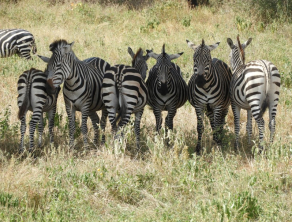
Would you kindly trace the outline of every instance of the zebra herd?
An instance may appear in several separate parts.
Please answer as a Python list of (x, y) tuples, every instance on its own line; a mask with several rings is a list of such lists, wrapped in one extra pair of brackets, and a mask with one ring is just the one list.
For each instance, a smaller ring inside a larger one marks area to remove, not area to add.
[[(219, 42), (212, 45), (206, 45), (203, 39), (201, 44), (197, 45), (187, 40), (188, 46), (194, 50), (193, 61), (194, 72), (188, 84), (184, 80), (179, 66), (171, 61), (182, 55), (184, 53), (170, 54), (166, 53), (164, 43), (160, 54), (155, 53), (151, 50), (146, 50), (146, 56), (141, 48), (135, 54), (129, 46), (128, 51), (133, 60), (131, 66), (122, 64), (112, 66), (101, 58), (93, 57), (80, 61), (72, 49), (74, 43), (69, 43), (65, 40), (54, 41), (49, 47), (53, 55), (49, 58), (38, 55), (48, 65), (45, 71), (38, 70), (33, 68), (24, 72), (18, 79), (18, 94), (19, 118), (21, 122), (21, 132), (20, 153), (24, 150), (25, 117), (28, 110), (32, 111), (33, 115), (29, 125), (30, 129), (29, 151), (33, 151), (34, 130), (39, 122), (39, 147), (42, 143), (43, 121), (43, 112), (49, 112), (49, 122), (50, 142), (53, 142), (53, 127), (56, 110), (58, 94), (62, 86), (67, 115), (69, 120), (69, 146), (74, 147), (75, 117), (76, 110), (82, 113), (81, 131), (83, 136), (84, 147), (88, 147), (87, 129), (87, 118), (91, 119), (94, 130), (94, 144), (99, 143), (99, 125), (103, 133), (101, 142), (105, 142), (104, 131), (108, 115), (111, 125), (113, 134), (117, 136), (119, 131), (122, 135), (122, 128), (129, 122), (131, 114), (135, 114), (135, 129), (137, 150), (139, 150), (140, 136), (140, 122), (146, 103), (152, 108), (156, 122), (156, 132), (160, 131), (162, 123), (161, 111), (167, 111), (165, 126), (166, 130), (173, 130), (173, 121), (178, 108), (182, 107), (188, 100), (195, 109), (197, 117), (198, 142), (195, 151), (199, 154), (201, 150), (201, 140), (204, 129), (203, 120), (205, 113), (209, 120), (213, 133), (213, 139), (219, 146), (222, 142), (222, 131), (230, 103), (233, 111), (236, 138), (235, 149), (239, 147), (239, 131), (240, 109), (247, 110), (247, 122), (246, 129), (250, 143), (252, 131), (252, 117), (254, 117), (259, 129), (260, 148), (263, 149), (262, 144), (264, 133), (264, 122), (263, 115), (267, 107), (269, 108), (270, 143), (273, 141), (276, 121), (275, 120), (279, 98), (280, 84), (280, 75), (278, 69), (271, 62), (264, 60), (258, 60), (245, 63), (245, 49), (250, 43), (251, 39), (241, 45), (238, 35), (236, 44), (228, 37), (227, 42), (231, 49), (230, 58), (231, 70), (227, 64), (216, 58), (211, 58), (211, 51), (218, 47)], [(16, 29), (0, 30), (0, 57), (6, 57), (16, 54), (27, 59), (31, 59), (30, 52), (36, 53), (36, 45), (33, 35), (26, 30)], [(148, 70), (147, 61), (150, 57), (156, 59), (156, 64), (151, 68), (147, 80), (146, 75)], [(96, 114), (100, 109), (102, 113), (101, 118)]]

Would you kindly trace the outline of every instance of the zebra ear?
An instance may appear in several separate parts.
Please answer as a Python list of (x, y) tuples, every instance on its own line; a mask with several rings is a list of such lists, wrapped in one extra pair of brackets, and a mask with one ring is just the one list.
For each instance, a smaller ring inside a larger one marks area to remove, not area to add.
[(70, 53), (68, 52), (72, 51), (72, 48), (74, 44), (74, 42), (71, 43), (66, 45), (62, 47), (61, 52), (63, 54)]
[(186, 40), (186, 41), (188, 45), (191, 49), (196, 50), (196, 48), (199, 46), (197, 46), (192, 42), (188, 40)]
[(215, 49), (219, 46), (220, 42), (218, 42), (212, 45), (207, 46), (207, 48), (211, 51)]
[(149, 55), (150, 52), (153, 52), (153, 50), (147, 50), (146, 48), (146, 55), (144, 57), (145, 60), (148, 60), (150, 56)]
[(170, 60), (172, 60), (180, 57), (184, 52), (182, 52), (180, 53), (168, 55), (170, 56)]
[(50, 58), (44, 56), (38, 55), (36, 55), (46, 63), (48, 63), (50, 59)]
[(252, 39), (253, 38), (249, 38), (246, 42), (242, 44), (242, 47), (245, 48), (251, 43)]
[(133, 59), (135, 55), (133, 51), (129, 46), (128, 48), (128, 52)]
[(233, 42), (231, 38), (227, 38), (227, 42), (231, 49), (232, 49), (236, 46), (233, 44)]
[(155, 53), (151, 50), (145, 50), (147, 51), (147, 55), (150, 57), (155, 58), (153, 59), (157, 59), (159, 55)]

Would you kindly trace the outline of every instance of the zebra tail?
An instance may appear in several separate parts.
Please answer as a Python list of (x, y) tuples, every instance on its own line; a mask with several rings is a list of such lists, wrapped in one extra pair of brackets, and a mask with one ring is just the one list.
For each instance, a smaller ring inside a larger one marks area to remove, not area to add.
[(118, 98), (119, 96), (119, 105), (120, 107), (118, 115), (116, 118), (116, 120), (117, 122), (120, 118), (120, 121), (123, 121), (125, 118), (126, 117), (127, 105), (125, 98), (122, 92), (122, 90), (120, 90), (119, 93)]
[(31, 86), (32, 77), (31, 76), (31, 71), (29, 71), (28, 74), (28, 81), (26, 85), (25, 95), (24, 100), (22, 103), (23, 104), (19, 107), (18, 118), (20, 119), (24, 116), (28, 109), (30, 104), (30, 100)]

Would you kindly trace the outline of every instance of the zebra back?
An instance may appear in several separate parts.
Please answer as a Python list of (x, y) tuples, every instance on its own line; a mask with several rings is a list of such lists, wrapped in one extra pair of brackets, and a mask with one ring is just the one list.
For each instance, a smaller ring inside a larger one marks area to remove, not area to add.
[(21, 29), (6, 29), (4, 30), (0, 30), (0, 55), (2, 58), (12, 56), (13, 54), (17, 54), (21, 57), (28, 59), (31, 59), (30, 51), (34, 54), (37, 52), (37, 49), (34, 37), (31, 33), (25, 30)]
[(93, 57), (89, 58), (82, 61), (90, 65), (92, 65), (97, 71), (98, 69), (98, 74), (99, 72), (102, 77), (103, 77), (106, 71), (109, 70), (110, 66), (110, 64), (104, 60), (98, 57)]

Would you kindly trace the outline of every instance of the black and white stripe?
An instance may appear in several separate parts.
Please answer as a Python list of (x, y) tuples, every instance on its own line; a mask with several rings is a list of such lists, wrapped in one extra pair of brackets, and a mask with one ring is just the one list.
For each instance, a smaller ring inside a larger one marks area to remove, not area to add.
[(33, 68), (26, 71), (20, 75), (18, 82), (18, 98), (17, 98), (19, 110), (18, 116), (21, 121), (21, 129), (20, 152), (23, 152), (24, 146), (24, 136), (26, 129), (26, 114), (28, 110), (33, 112), (32, 118), (29, 124), (29, 151), (32, 151), (34, 146), (34, 134), (37, 123), (38, 124), (39, 138), (38, 142), (38, 146), (41, 146), (42, 140), (42, 136), (44, 128), (43, 121), (43, 112), (48, 112), (49, 124), (50, 142), (53, 143), (54, 137), (53, 132), (54, 122), (54, 118), (56, 111), (56, 105), (60, 87), (58, 87), (53, 90), (47, 83), (47, 73)]
[(38, 51), (37, 50), (34, 37), (31, 33), (25, 30), (21, 29), (3, 29), (5, 30), (0, 30), (0, 56), (1, 58), (8, 57), (13, 56), (11, 55), (17, 54), (21, 57), (28, 59), (31, 59), (30, 51), (34, 54)]
[(184, 53), (172, 54), (170, 55), (165, 52), (165, 45), (163, 45), (161, 54), (157, 54), (151, 51), (147, 51), (148, 55), (153, 58), (156, 59), (156, 63), (149, 72), (149, 76), (146, 82), (149, 94), (148, 103), (153, 109), (156, 121), (156, 130), (160, 131), (162, 123), (161, 111), (168, 111), (168, 115), (166, 116), (165, 123), (166, 131), (168, 129), (173, 130), (173, 120), (176, 114), (178, 108), (184, 105), (188, 98), (188, 90), (187, 85), (182, 76), (179, 66), (170, 61), (181, 56)]
[[(147, 64), (146, 62), (149, 57), (147, 56), (143, 56), (143, 52), (140, 48), (135, 55), (129, 47), (128, 52), (132, 56), (133, 60), (132, 64), (134, 67), (123, 65), (117, 65), (113, 66), (105, 73), (102, 86), (102, 99), (107, 109), (110, 122), (111, 122), (113, 132), (115, 133), (117, 130), (117, 122), (119, 119), (118, 127), (121, 128), (129, 122), (132, 113), (136, 114), (135, 115), (135, 121), (134, 125), (135, 129), (136, 139), (137, 148), (139, 149), (140, 137), (140, 123), (144, 108), (147, 102), (147, 88), (142, 76), (146, 76), (147, 68)], [(118, 113), (118, 116), (115, 114)]]
[[(230, 90), (231, 98), (231, 103), (234, 116), (234, 122), (236, 138), (235, 148), (237, 148), (239, 144), (240, 118), (240, 110), (242, 109), (247, 110), (247, 123), (246, 128), (249, 141), (250, 143), (252, 132), (252, 116), (254, 117), (259, 129), (259, 139), (262, 143), (264, 135), (264, 122), (263, 115), (267, 107), (269, 108), (269, 118), (270, 142), (272, 142), (274, 136), (276, 121), (275, 119), (277, 111), (277, 106), (279, 101), (280, 85), (280, 75), (276, 66), (269, 61), (261, 60), (252, 61), (245, 64), (245, 49), (250, 43), (252, 39), (248, 39), (245, 43), (241, 44), (238, 36), (236, 45), (234, 45), (232, 40), (228, 37), (227, 42), (231, 49), (230, 58), (233, 74)], [(263, 148), (261, 144), (259, 148)]]
[[(49, 46), (53, 54), (49, 61), (45, 60), (43, 61), (48, 62), (48, 67), (49, 75), (47, 81), (53, 87), (57, 87), (64, 82), (63, 92), (67, 114), (69, 119), (69, 135), (70, 139), (69, 144), (72, 148), (74, 144), (75, 120), (75, 112), (79, 110), (82, 114), (81, 131), (83, 135), (84, 146), (88, 148), (87, 131), (88, 133), (87, 122), (87, 118), (90, 117), (94, 130), (94, 143), (96, 144), (99, 139), (99, 121), (102, 129), (104, 130), (106, 122), (107, 112), (101, 98), (101, 90), (103, 75), (102, 70), (109, 65), (104, 61), (98, 58), (88, 59), (90, 64), (79, 60), (75, 55), (72, 49), (73, 43), (69, 43), (65, 40), (59, 40), (54, 42)], [(102, 115), (101, 122), (96, 112), (97, 110), (102, 110)], [(104, 134), (102, 140), (104, 143)]]
[(221, 143), (221, 138), (220, 133), (222, 130), (225, 123), (225, 118), (227, 114), (230, 103), (230, 97), (229, 90), (232, 73), (227, 64), (216, 58), (211, 58), (211, 51), (219, 46), (219, 42), (212, 45), (206, 45), (203, 39), (201, 45), (197, 45), (187, 40), (188, 46), (194, 50), (193, 61), (194, 59), (194, 73), (188, 84), (189, 92), (189, 100), (192, 106), (195, 107), (197, 118), (197, 122), (198, 140), (196, 150), (198, 154), (201, 150), (201, 140), (204, 129), (203, 120), (205, 112), (208, 117), (213, 131), (213, 140), (220, 145)]

